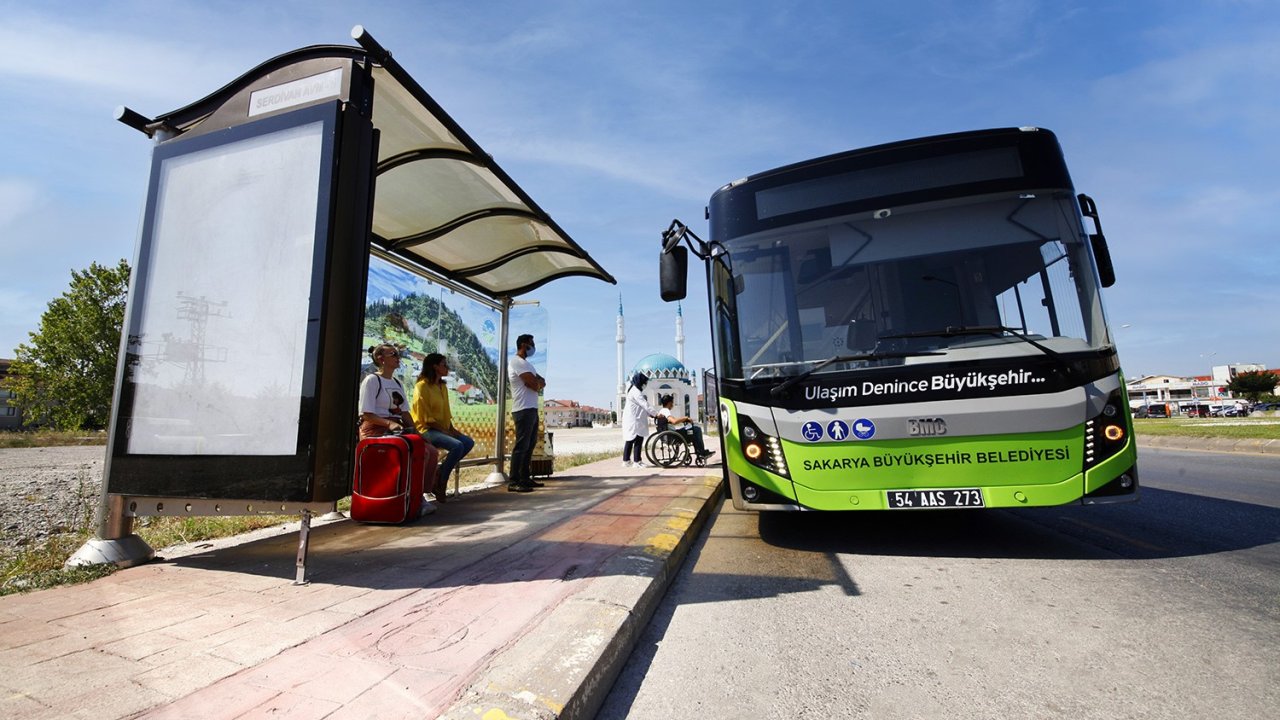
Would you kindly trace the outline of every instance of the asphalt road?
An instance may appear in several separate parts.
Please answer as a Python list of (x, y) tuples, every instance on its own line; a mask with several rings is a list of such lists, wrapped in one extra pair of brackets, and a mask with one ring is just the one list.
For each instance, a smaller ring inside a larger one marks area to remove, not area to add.
[(1274, 718), (1280, 698), (1280, 457), (1142, 450), (1139, 465), (1144, 487), (1141, 502), (1123, 505), (1026, 510), (754, 515), (723, 507), (687, 560), (605, 703), (599, 718), (1076, 718)]

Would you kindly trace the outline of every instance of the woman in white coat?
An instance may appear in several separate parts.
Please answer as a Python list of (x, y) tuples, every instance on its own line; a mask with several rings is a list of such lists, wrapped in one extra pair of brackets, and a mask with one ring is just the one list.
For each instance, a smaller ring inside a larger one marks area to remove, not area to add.
[[(623, 467), (650, 467), (642, 459), (641, 453), (648, 427), (648, 417), (657, 417), (658, 409), (652, 406), (642, 391), (649, 380), (643, 373), (636, 373), (631, 380), (631, 385), (626, 396), (626, 404), (623, 410), (622, 423), (624, 438)], [(634, 454), (634, 463), (630, 460)]]

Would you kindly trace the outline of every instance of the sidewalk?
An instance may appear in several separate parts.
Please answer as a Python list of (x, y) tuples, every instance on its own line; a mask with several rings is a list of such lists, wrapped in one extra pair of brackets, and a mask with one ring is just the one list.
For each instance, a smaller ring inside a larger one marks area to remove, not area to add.
[(548, 718), (593, 716), (719, 496), (719, 469), (627, 469), (608, 459), (566, 471), (532, 494), (508, 493), (501, 487), (463, 495), (418, 522), (399, 527), (369, 526), (343, 521), (312, 528), (306, 586), (295, 586), (296, 532), (199, 555), (127, 569), (92, 583), (0, 598), (0, 716), (7, 718), (241, 718)]

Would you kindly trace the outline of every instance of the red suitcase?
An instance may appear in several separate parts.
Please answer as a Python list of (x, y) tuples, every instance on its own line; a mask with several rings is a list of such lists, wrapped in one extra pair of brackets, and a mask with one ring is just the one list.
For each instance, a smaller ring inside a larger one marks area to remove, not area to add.
[(424, 477), (435, 477), (438, 453), (418, 435), (389, 435), (361, 440), (356, 447), (350, 517), (358, 522), (396, 524), (418, 518), (421, 512)]

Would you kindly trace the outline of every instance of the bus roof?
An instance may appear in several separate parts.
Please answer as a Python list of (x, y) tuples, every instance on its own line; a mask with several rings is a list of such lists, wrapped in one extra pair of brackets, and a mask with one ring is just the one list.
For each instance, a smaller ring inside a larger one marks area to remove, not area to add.
[(1026, 127), (989, 129), (918, 138), (837, 153), (761, 172), (725, 185), (712, 194), (708, 208), (712, 239), (721, 240), (814, 219), (915, 204), (933, 200), (1010, 192), (1060, 190), (1074, 191), (1056, 136), (1050, 130)]
[(993, 140), (1013, 138), (1025, 133), (1042, 133), (1056, 142), (1056, 136), (1051, 130), (1029, 126), (1019, 127), (993, 128), (935, 135), (897, 141), (848, 150), (793, 163), (756, 173), (725, 184), (717, 190), (716, 194), (743, 184), (817, 165), (854, 158), (869, 157), (882, 153), (895, 153), (920, 147), (931, 147), (954, 143), (969, 144), (976, 140), (986, 144)]

